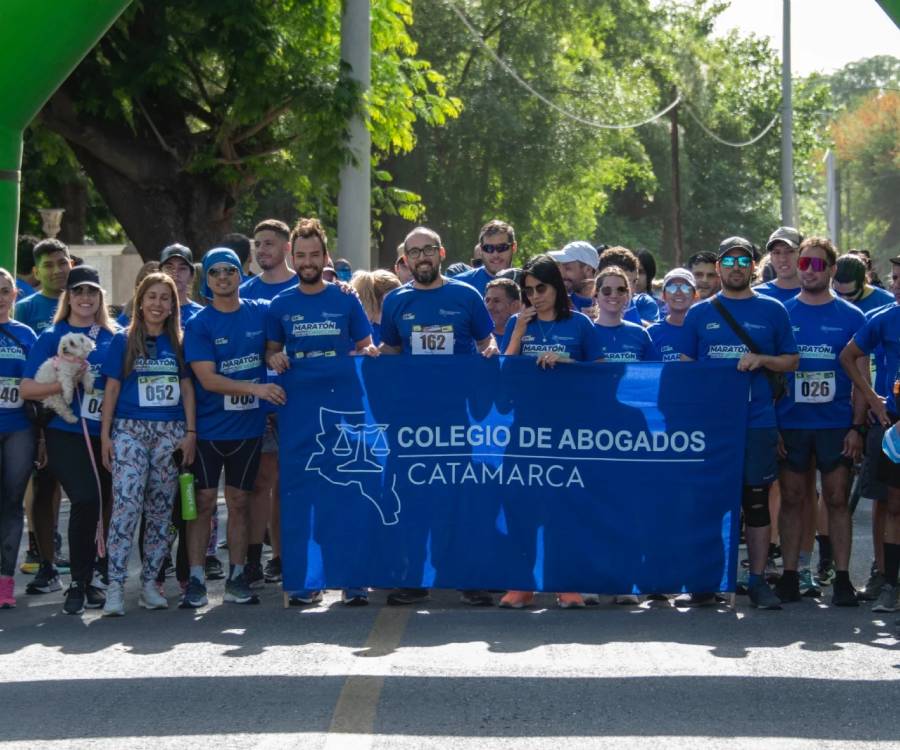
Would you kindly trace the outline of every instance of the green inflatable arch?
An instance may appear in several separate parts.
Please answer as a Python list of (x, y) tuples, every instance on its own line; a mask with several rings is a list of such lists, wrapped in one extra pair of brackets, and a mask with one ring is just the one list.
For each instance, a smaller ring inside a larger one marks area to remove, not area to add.
[(0, 111), (0, 266), (13, 271), (15, 264), (15, 252), (18, 223), (23, 131), (54, 92), (128, 5), (131, 0), (1, 0), (0, 5), (0, 87), (4, 101)]

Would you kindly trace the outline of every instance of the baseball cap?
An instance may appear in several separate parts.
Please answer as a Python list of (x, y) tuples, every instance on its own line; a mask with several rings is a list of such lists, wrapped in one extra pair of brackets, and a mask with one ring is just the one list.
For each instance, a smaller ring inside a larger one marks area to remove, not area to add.
[(679, 267), (671, 270), (665, 274), (663, 281), (663, 289), (668, 283), (668, 282), (674, 279), (679, 279), (687, 281), (690, 285), (696, 289), (696, 283), (692, 272), (684, 268)]
[(897, 430), (897, 425), (895, 425), (885, 431), (882, 442), (882, 449), (885, 455), (894, 463), (900, 463), (900, 435)]
[(586, 241), (574, 241), (565, 245), (561, 250), (555, 251), (551, 251), (547, 254), (558, 263), (565, 263), (577, 261), (584, 263), (594, 269), (597, 269), (599, 262), (599, 257), (596, 249)]
[(203, 279), (201, 285), (201, 294), (208, 299), (212, 299), (213, 296), (207, 282), (207, 276), (209, 271), (214, 265), (221, 264), (229, 264), (235, 266), (240, 274), (242, 269), (241, 263), (239, 258), (235, 251), (229, 248), (218, 247), (210, 250), (203, 256), (202, 264), (203, 272)]
[(100, 281), (99, 273), (96, 268), (86, 265), (80, 265), (70, 270), (67, 281), (66, 288), (70, 290), (76, 287), (85, 285), (94, 287), (98, 289), (102, 289)]
[(177, 243), (165, 247), (161, 252), (159, 261), (161, 265), (171, 258), (176, 257), (180, 258), (186, 262), (193, 272), (193, 258), (192, 251), (186, 246)]
[(894, 265), (900, 265), (900, 256), (896, 256), (889, 259), (889, 262)]
[(753, 250), (753, 246), (751, 242), (739, 236), (732, 236), (722, 241), (718, 250), (718, 257), (720, 258), (731, 250), (738, 249), (743, 250), (746, 254), (752, 258), (754, 257)]
[(797, 249), (802, 241), (802, 237), (796, 228), (785, 226), (777, 229), (771, 234), (766, 245), (766, 252), (770, 250), (772, 245), (776, 242), (782, 242), (788, 245), (794, 249)]

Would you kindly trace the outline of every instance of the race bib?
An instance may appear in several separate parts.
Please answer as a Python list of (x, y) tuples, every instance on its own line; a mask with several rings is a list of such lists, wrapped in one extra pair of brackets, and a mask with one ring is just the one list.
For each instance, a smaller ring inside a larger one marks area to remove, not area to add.
[(454, 332), (452, 326), (415, 326), (411, 335), (411, 349), (413, 355), (452, 355), (454, 351)]
[(178, 406), (180, 399), (180, 383), (177, 375), (155, 375), (153, 376), (139, 376), (138, 381), (139, 405), (143, 407), (173, 407)]
[(20, 408), (23, 404), (23, 399), (21, 398), (19, 384), (20, 382), (18, 378), (4, 377), (0, 379), (0, 408), (5, 409), (15, 409)]
[(81, 416), (86, 419), (99, 422), (101, 419), (101, 410), (103, 399), (103, 391), (99, 390), (95, 390), (90, 394), (85, 393), (81, 402)]
[(226, 411), (243, 411), (256, 409), (260, 406), (256, 395), (243, 394), (245, 395), (224, 395), (224, 407)]
[(796, 403), (807, 403), (816, 404), (833, 402), (836, 388), (836, 377), (834, 371), (796, 371), (794, 375), (795, 389), (794, 399)]

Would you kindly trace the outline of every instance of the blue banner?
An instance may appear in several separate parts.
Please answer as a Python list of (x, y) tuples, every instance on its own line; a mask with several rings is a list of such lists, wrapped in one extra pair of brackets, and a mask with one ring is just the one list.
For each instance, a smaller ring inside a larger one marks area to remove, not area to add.
[(355, 587), (425, 587), (633, 593), (734, 590), (749, 378), (729, 363), (568, 364), (544, 372), (531, 358), (431, 357), (384, 356), (303, 361), (282, 377), (289, 403), (279, 411), (282, 553), (285, 590)]

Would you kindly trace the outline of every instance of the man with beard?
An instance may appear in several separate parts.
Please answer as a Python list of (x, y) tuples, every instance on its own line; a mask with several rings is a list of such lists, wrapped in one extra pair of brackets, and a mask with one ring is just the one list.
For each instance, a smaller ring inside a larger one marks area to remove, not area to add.
[(453, 278), (471, 285), (484, 297), (487, 285), (500, 272), (512, 266), (512, 258), (516, 251), (517, 245), (513, 227), (505, 222), (495, 219), (483, 226), (479, 234), (479, 243), (478, 248), (483, 262), (482, 266), (458, 274)]
[(698, 300), (701, 301), (709, 298), (719, 292), (721, 288), (721, 282), (717, 270), (717, 255), (710, 251), (700, 251), (695, 253), (688, 259), (687, 268), (693, 275), (695, 281)]
[[(493, 334), (493, 321), (479, 293), (470, 285), (441, 275), (441, 264), (446, 254), (439, 235), (429, 228), (420, 226), (410, 232), (404, 240), (404, 256), (413, 276), (412, 282), (389, 293), (383, 301), (381, 351), (386, 354), (436, 355), (440, 356), (481, 354), (488, 358), (499, 353)], [(386, 602), (392, 605), (414, 604), (429, 599), (428, 589), (410, 588), (392, 591)], [(463, 603), (479, 606), (492, 605), (492, 597), (487, 591), (463, 591)]]
[(799, 232), (793, 227), (780, 227), (770, 236), (766, 246), (770, 262), (776, 274), (776, 278), (771, 281), (760, 284), (754, 287), (755, 291), (778, 300), (783, 303), (797, 295), (800, 291), (801, 284), (797, 266), (798, 250), (802, 238)]
[[(789, 319), (782, 304), (770, 298), (755, 294), (749, 287), (754, 270), (752, 243), (740, 237), (731, 237), (721, 242), (717, 267), (723, 290), (713, 297), (693, 306), (686, 314), (681, 341), (684, 360), (732, 359), (737, 361), (737, 370), (751, 373), (749, 407), (743, 477), (742, 505), (747, 527), (746, 535), (750, 564), (749, 596), (753, 605), (762, 609), (781, 609), (780, 601), (763, 578), (768, 555), (771, 522), (768, 504), (768, 489), (777, 476), (777, 424), (769, 373), (794, 371), (800, 362)], [(725, 309), (753, 341), (760, 354), (751, 352), (724, 317), (719, 306)], [(745, 398), (735, 393), (727, 406), (737, 409), (745, 408)]]
[(559, 251), (552, 251), (547, 254), (558, 263), (566, 288), (569, 293), (572, 308), (580, 312), (586, 312), (594, 308), (594, 301), (592, 297), (585, 297), (577, 293), (584, 282), (595, 277), (598, 269), (599, 255), (596, 249), (586, 241), (574, 241), (567, 244)]
[(784, 562), (784, 572), (776, 587), (776, 593), (783, 602), (800, 601), (802, 588), (798, 574), (803, 532), (803, 509), (816, 499), (810, 496), (809, 469), (813, 455), (822, 477), (822, 495), (827, 507), (832, 548), (836, 565), (832, 602), (835, 606), (857, 606), (857, 596), (848, 576), (851, 541), (851, 519), (848, 505), (850, 468), (861, 453), (866, 411), (864, 399), (857, 399), (856, 414), (851, 399), (851, 382), (838, 364), (839, 354), (865, 322), (863, 314), (852, 305), (833, 295), (830, 287), (837, 258), (836, 250), (828, 239), (813, 237), (803, 241), (799, 248), (800, 294), (785, 303), (800, 353), (800, 363), (796, 372), (788, 377), (788, 393), (776, 406), (784, 449), (780, 479), (782, 491), (779, 529)]
[(285, 223), (276, 219), (267, 219), (255, 225), (253, 238), (253, 245), (256, 263), (263, 272), (259, 275), (251, 278), (240, 285), (240, 296), (244, 299), (263, 299), (271, 301), (280, 293), (295, 286), (297, 282), (296, 275), (288, 263), (288, 257), (291, 252), (290, 231)]

